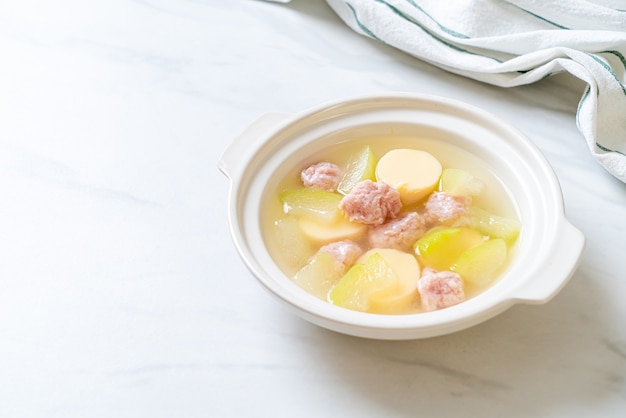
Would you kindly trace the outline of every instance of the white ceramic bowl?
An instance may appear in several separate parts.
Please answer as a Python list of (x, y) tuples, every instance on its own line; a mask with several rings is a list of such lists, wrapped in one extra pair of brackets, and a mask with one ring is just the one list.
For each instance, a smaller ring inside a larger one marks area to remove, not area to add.
[[(362, 96), (325, 104), (296, 115), (266, 114), (249, 126), (226, 150), (219, 161), (219, 169), (230, 178), (229, 219), (232, 236), (241, 258), (258, 281), (281, 301), (291, 307), (295, 313), (315, 324), (342, 333), (375, 339), (414, 339), (436, 336), (467, 328), (493, 317), (517, 303), (539, 304), (547, 302), (563, 287), (578, 265), (585, 243), (583, 234), (565, 219), (561, 189), (553, 170), (535, 145), (520, 132), (486, 112), (466, 104), (443, 98), (422, 95), (393, 93)], [(434, 312), (405, 315), (376, 315), (344, 309), (318, 299), (298, 287), (278, 268), (265, 247), (259, 217), (259, 211), (268, 184), (276, 184), (276, 176), (281, 176), (313, 152), (348, 137), (368, 136), (387, 133), (391, 130), (399, 134), (423, 134), (465, 149), (481, 158), (508, 188), (515, 203), (523, 226), (517, 244), (517, 252), (508, 268), (497, 282), (483, 293), (458, 305)]]

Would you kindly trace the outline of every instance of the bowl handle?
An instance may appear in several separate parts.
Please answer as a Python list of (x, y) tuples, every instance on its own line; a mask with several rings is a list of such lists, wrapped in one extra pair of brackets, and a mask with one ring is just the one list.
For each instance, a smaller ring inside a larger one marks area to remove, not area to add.
[(284, 122), (293, 118), (292, 115), (280, 113), (267, 113), (260, 116), (254, 121), (241, 133), (237, 136), (223, 153), (218, 162), (218, 169), (225, 175), (232, 180), (232, 175), (237, 172), (239, 164), (244, 164), (247, 159), (243, 157), (255, 149), (255, 145), (259, 143), (256, 138), (271, 131)]
[[(515, 299), (525, 303), (537, 304), (546, 302), (556, 295), (560, 289), (564, 286), (574, 273), (580, 262), (582, 257), (582, 253), (585, 246), (585, 238), (583, 233), (566, 220), (563, 220), (559, 226), (557, 236), (562, 245), (558, 245), (555, 250), (549, 257), (548, 262), (542, 271), (539, 272), (536, 277), (526, 285), (515, 291)], [(566, 276), (566, 280), (562, 279)]]

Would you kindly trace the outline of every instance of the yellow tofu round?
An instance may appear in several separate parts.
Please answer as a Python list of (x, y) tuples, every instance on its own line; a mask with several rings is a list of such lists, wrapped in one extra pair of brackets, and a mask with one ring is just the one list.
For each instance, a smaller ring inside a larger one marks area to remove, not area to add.
[(376, 178), (394, 188), (400, 193), (402, 204), (409, 205), (417, 202), (425, 197), (437, 188), (442, 171), (441, 163), (431, 154), (425, 151), (409, 149), (396, 149), (388, 152), (380, 158), (376, 168)]
[(308, 239), (320, 244), (343, 240), (347, 239), (358, 240), (366, 233), (367, 229), (366, 225), (353, 222), (343, 219), (330, 223), (321, 222), (305, 217), (298, 220), (300, 229)]
[(356, 263), (363, 263), (373, 254), (378, 253), (399, 278), (395, 285), (372, 294), (369, 298), (369, 312), (385, 314), (402, 314), (414, 311), (418, 303), (417, 282), (421, 274), (421, 270), (419, 264), (414, 256), (396, 249), (380, 248), (374, 248), (362, 255)]

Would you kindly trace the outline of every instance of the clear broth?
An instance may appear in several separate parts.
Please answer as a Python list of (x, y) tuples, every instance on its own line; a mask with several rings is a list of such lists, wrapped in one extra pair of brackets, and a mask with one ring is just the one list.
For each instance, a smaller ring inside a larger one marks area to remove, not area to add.
[[(377, 160), (392, 149), (405, 148), (427, 151), (436, 157), (444, 168), (455, 168), (465, 170), (483, 182), (485, 186), (480, 195), (473, 198), (472, 205), (477, 206), (496, 215), (519, 220), (518, 211), (509, 191), (487, 164), (477, 156), (452, 144), (437, 139), (420, 137), (409, 135), (379, 135), (340, 142), (311, 154), (299, 161), (295, 161), (283, 179), (273, 179), (267, 187), (264, 194), (264, 201), (259, 214), (262, 234), (268, 252), (282, 272), (289, 277), (293, 276), (320, 247), (309, 243), (284, 242), (277, 237), (277, 224), (285, 220), (286, 216), (283, 212), (283, 207), (279, 197), (280, 192), (287, 189), (302, 187), (300, 172), (312, 164), (322, 161), (331, 162), (345, 168), (350, 157), (356, 149), (369, 145), (374, 153)], [(485, 288), (476, 289), (466, 284), (465, 292), (467, 300), (485, 291)], [(508, 263), (514, 255), (515, 245), (509, 247)], [(360, 242), (365, 250), (369, 249), (366, 242)], [(297, 256), (293, 256), (294, 251), (303, 252)], [(293, 250), (297, 245), (299, 249)], [(502, 270), (506, 269), (506, 264)]]

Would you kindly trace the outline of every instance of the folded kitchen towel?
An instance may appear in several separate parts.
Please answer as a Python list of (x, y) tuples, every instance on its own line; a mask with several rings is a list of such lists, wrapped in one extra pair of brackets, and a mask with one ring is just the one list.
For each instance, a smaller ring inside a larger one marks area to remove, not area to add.
[(414, 0), (326, 0), (335, 12), (355, 31), (401, 50), (448, 71), (502, 87), (512, 87), (532, 83), (556, 73), (567, 72), (584, 81), (587, 86), (578, 105), (577, 125), (591, 152), (600, 164), (621, 181), (626, 181), (626, 0), (621, 0)]

